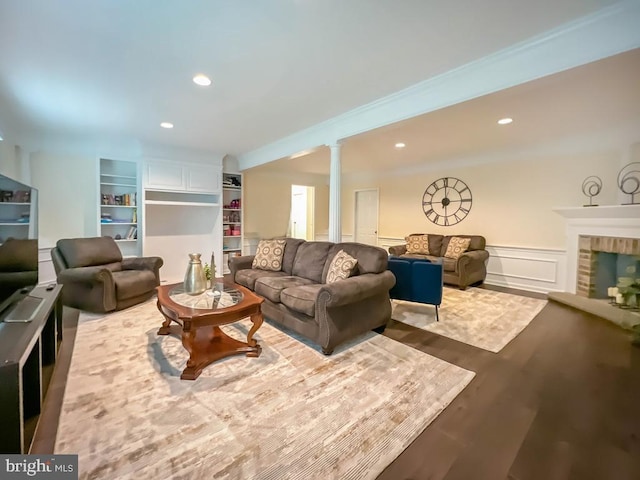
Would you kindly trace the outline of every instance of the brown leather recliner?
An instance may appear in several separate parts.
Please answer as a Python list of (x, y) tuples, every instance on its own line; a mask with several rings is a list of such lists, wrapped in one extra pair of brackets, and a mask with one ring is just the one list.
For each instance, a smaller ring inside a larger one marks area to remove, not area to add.
[(155, 287), (160, 284), (159, 271), (164, 261), (159, 257), (147, 257), (123, 258), (116, 242), (110, 237), (95, 237), (91, 238), (60, 239), (51, 251), (51, 255), (57, 276), (57, 282), (63, 285), (62, 294), (62, 301), (64, 305), (83, 310), (101, 313), (124, 309), (147, 300), (155, 293)]

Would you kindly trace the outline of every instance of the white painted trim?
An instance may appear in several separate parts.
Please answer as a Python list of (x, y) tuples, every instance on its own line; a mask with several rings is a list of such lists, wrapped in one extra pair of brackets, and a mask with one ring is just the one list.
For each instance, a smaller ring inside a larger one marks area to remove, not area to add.
[(565, 250), (527, 247), (499, 246), (486, 246), (490, 255), (487, 265), (487, 273), (486, 284), (508, 287), (523, 290), (544, 293), (552, 291), (563, 291), (564, 283), (567, 269), (566, 262), (566, 254)]
[(565, 207), (552, 209), (566, 219), (566, 236), (567, 240), (566, 251), (566, 257), (567, 271), (573, 273), (566, 276), (563, 291), (570, 293), (576, 293), (577, 287), (577, 274), (580, 236), (597, 236), (631, 238), (640, 238), (640, 205), (606, 205), (608, 206), (585, 207)]
[(510, 87), (636, 48), (640, 46), (640, 2), (629, 0), (618, 3), (492, 54), (355, 109), (240, 156), (237, 161), (241, 170), (267, 163), (287, 156), (341, 139)]

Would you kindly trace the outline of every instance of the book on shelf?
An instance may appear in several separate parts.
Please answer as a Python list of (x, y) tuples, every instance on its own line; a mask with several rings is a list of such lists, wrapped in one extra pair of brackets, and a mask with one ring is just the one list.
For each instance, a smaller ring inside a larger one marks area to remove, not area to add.
[(136, 206), (137, 199), (137, 195), (134, 191), (134, 193), (120, 194), (115, 194), (101, 193), (101, 205), (120, 206)]
[(133, 226), (131, 226), (127, 234), (126, 239), (130, 240), (138, 238), (137, 237), (137, 227)]

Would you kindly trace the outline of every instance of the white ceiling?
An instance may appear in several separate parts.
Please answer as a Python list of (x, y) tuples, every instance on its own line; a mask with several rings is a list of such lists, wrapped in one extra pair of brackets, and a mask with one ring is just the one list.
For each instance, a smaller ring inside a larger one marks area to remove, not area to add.
[[(611, 5), (616, 0), (460, 0), (455, 2), (444, 0), (133, 0), (0, 0), (0, 129), (17, 140), (49, 136), (66, 137), (110, 137), (240, 155), (325, 120)], [(492, 134), (479, 127), (480, 114), (493, 116), (490, 100), (481, 100), (476, 113), (464, 112), (463, 123), (455, 106), (436, 122), (405, 125), (439, 156), (447, 156), (463, 131), (466, 141), (475, 136), (479, 142), (499, 141), (501, 133)], [(354, 147), (377, 151), (398, 134), (393, 127), (353, 140)], [(191, 77), (200, 71), (213, 77), (213, 87), (203, 88), (192, 84)], [(506, 93), (494, 105), (509, 103), (510, 115), (517, 100)], [(174, 122), (175, 128), (169, 131), (158, 127), (161, 121)], [(419, 143), (409, 144), (404, 154), (408, 158)], [(522, 116), (513, 127), (527, 125)], [(536, 88), (526, 94), (535, 99)], [(549, 114), (538, 108), (536, 115)]]
[[(361, 134), (344, 140), (341, 155), (342, 172), (347, 175), (362, 172), (382, 174), (414, 171), (440, 163), (464, 160), (490, 155), (494, 160), (502, 151), (511, 156), (518, 151), (533, 151), (543, 146), (562, 145), (563, 141), (571, 144), (573, 148), (590, 147), (594, 139), (618, 142), (620, 137), (629, 133), (632, 141), (640, 141), (640, 48), (559, 73)], [(288, 172), (292, 171), (328, 175), (330, 163), (329, 147), (323, 147), (306, 155), (282, 159), (256, 167), (252, 170), (264, 172)], [(497, 125), (497, 120), (504, 117), (513, 117), (514, 123), (503, 126)], [(406, 147), (402, 149), (393, 148), (397, 142), (404, 142)]]

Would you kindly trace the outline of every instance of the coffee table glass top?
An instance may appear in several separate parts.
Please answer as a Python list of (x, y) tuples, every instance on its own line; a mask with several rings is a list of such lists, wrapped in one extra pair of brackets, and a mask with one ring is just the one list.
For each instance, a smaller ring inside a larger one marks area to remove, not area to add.
[(201, 294), (193, 295), (185, 293), (183, 283), (173, 286), (169, 294), (171, 300), (180, 305), (196, 309), (210, 310), (230, 307), (241, 302), (243, 298), (243, 293), (232, 287), (219, 283), (214, 284), (213, 288), (210, 288)]

